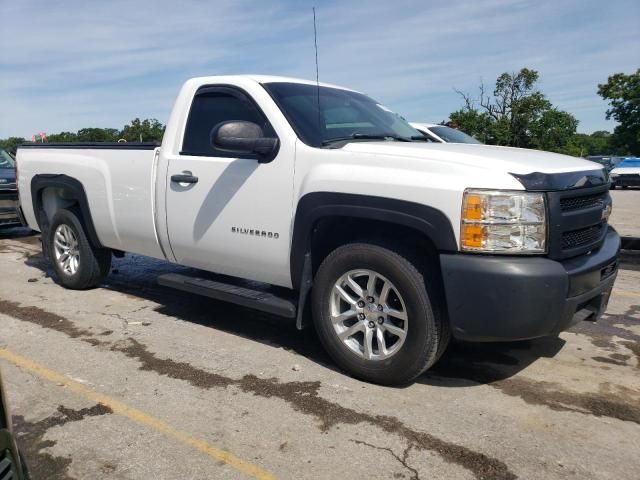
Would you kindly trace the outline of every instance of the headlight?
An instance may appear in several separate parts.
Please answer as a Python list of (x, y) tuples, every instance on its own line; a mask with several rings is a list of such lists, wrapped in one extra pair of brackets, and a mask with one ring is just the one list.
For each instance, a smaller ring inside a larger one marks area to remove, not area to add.
[(540, 254), (546, 252), (546, 215), (545, 196), (541, 193), (506, 191), (466, 190), (463, 197), (461, 224), (461, 247), (463, 251), (494, 253), (525, 254)]

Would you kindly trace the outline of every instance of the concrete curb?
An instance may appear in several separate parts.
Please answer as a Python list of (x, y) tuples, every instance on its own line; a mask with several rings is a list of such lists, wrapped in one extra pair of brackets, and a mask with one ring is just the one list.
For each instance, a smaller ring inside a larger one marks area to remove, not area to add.
[(640, 237), (628, 236), (622, 236), (621, 239), (621, 248), (624, 250), (640, 250)]

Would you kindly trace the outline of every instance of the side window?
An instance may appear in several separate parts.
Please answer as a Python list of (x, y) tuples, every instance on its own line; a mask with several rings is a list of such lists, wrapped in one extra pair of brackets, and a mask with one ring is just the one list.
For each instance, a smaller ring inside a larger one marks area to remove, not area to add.
[(181, 154), (186, 155), (194, 155), (228, 157), (239, 157), (237, 153), (216, 150), (210, 142), (210, 135), (213, 127), (222, 122), (227, 121), (240, 120), (253, 122), (261, 126), (266, 136), (276, 136), (272, 128), (264, 116), (253, 103), (240, 92), (236, 93), (225, 89), (216, 90), (212, 89), (196, 94), (192, 103), (185, 130)]

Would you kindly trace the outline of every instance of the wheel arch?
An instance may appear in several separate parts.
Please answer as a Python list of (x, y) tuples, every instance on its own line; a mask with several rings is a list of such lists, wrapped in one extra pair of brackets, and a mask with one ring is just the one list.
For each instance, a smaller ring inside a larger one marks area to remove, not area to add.
[(55, 212), (62, 208), (66, 208), (77, 205), (81, 218), (80, 218), (90, 242), (96, 247), (102, 247), (93, 223), (86, 193), (83, 185), (78, 179), (61, 174), (38, 174), (31, 179), (31, 192), (33, 208), (38, 226), (44, 234)]
[(374, 237), (381, 226), (394, 226), (405, 240), (405, 233), (421, 239), (436, 252), (457, 251), (457, 244), (451, 223), (446, 215), (441, 211), (432, 207), (408, 201), (365, 195), (328, 192), (316, 192), (307, 194), (300, 199), (295, 217), (290, 257), (292, 285), (297, 288), (305, 282), (303, 275), (305, 260), (310, 255), (315, 268), (333, 245), (331, 241), (324, 243), (324, 247), (318, 247), (318, 238), (332, 236), (332, 229), (339, 228), (346, 236), (366, 238), (367, 231), (359, 233), (358, 228), (367, 228)]

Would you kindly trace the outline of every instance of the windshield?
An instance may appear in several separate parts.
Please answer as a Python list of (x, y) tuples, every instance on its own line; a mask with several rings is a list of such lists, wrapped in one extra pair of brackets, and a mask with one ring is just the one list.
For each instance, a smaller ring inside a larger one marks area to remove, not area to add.
[(447, 143), (458, 143), (477, 144), (481, 144), (481, 142), (469, 135), (459, 130), (452, 128), (444, 126), (435, 126), (428, 129), (432, 132), (441, 138)]
[(309, 84), (287, 83), (268, 83), (263, 85), (283, 112), (301, 140), (310, 146), (319, 147), (325, 146), (339, 140), (382, 140), (386, 139), (407, 141), (425, 139), (421, 133), (409, 125), (402, 117), (365, 95), (351, 91)]
[(13, 169), (15, 165), (13, 158), (3, 149), (0, 148), (0, 169)]

